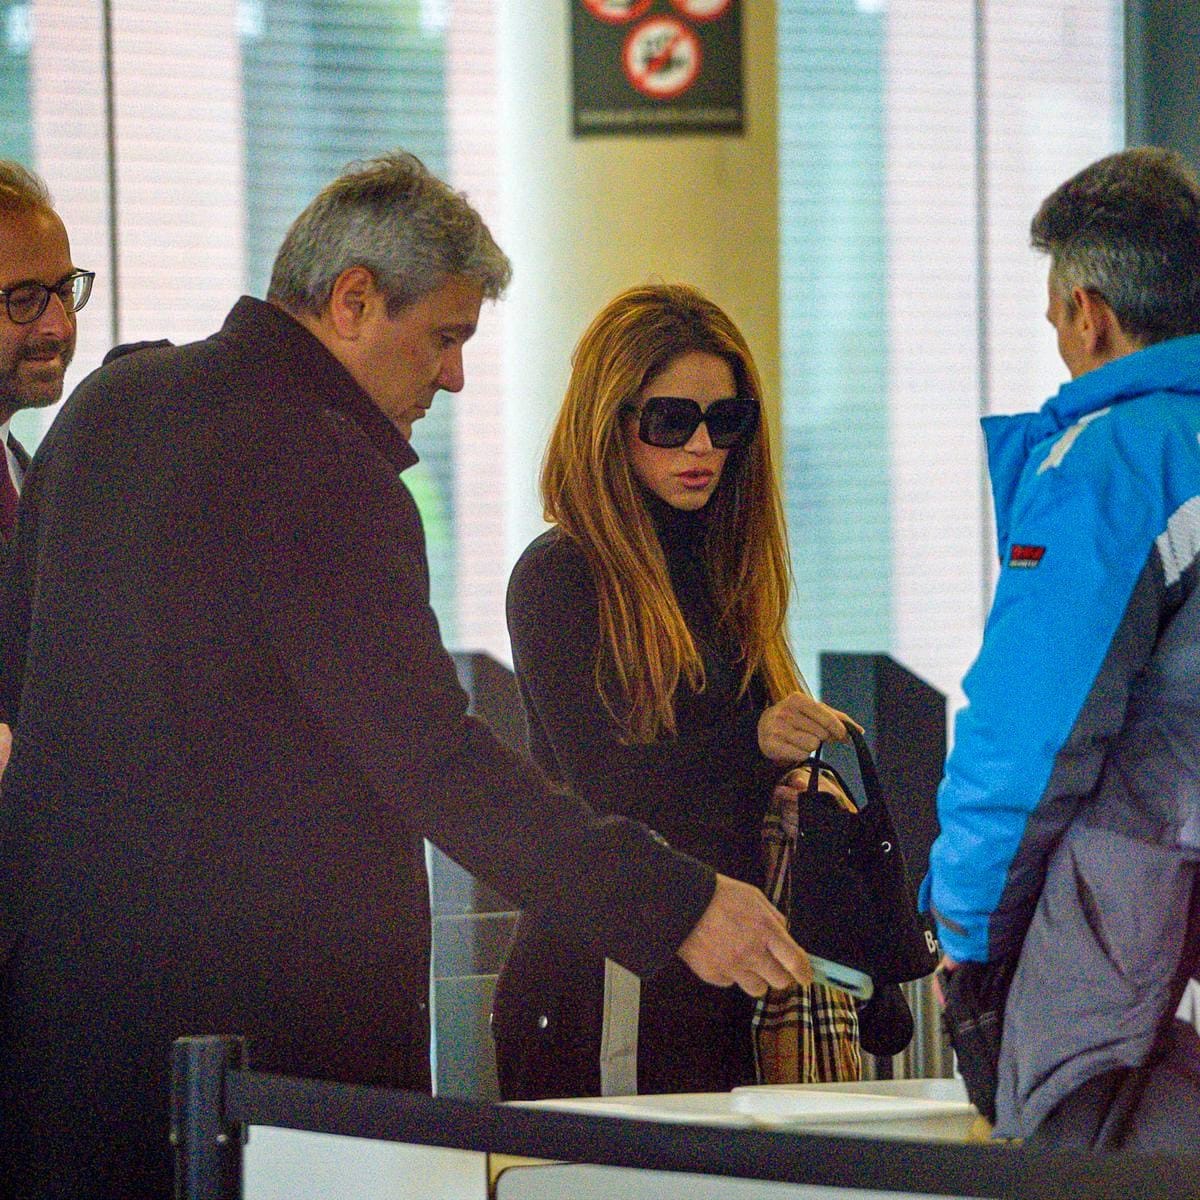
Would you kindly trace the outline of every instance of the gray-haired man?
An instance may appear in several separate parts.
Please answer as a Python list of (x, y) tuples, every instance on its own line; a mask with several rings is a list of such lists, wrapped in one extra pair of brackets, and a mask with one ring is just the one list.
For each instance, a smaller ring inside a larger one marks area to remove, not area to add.
[[(967, 695), (939, 796), (941, 833), (933, 849), (926, 888), (948, 956), (947, 1006), (965, 1074), (985, 1110), (994, 1098), (997, 1134), (1057, 1144), (1192, 1151), (1200, 1137), (1200, 1046), (1195, 1017), (1200, 971), (1200, 670), (1200, 181), (1176, 153), (1142, 147), (1110, 156), (1084, 169), (1049, 195), (1032, 222), (1033, 245), (1050, 256), (1048, 317), (1071, 378), (1037, 413), (985, 419), (1002, 571), (980, 653), (963, 686)], [(971, 1070), (973, 1040), (989, 1024), (954, 1017), (969, 994), (1003, 1009), (1003, 1038), (990, 1080)]]
[(462, 347), (474, 330), (482, 300), (504, 290), (510, 267), (475, 211), (409, 155), (393, 155), (358, 166), (322, 192), (284, 239), (266, 303), (243, 297), (217, 335), (188, 347), (148, 346), (120, 356), (74, 393), (31, 466), (1, 631), (0, 715), (13, 724), (15, 742), (0, 801), (7, 834), (0, 848), (0, 955), (4, 960), (0, 1060), (0, 1194), (52, 1196), (169, 1195), (166, 1056), (173, 1037), (208, 1030), (246, 1033), (258, 1067), (358, 1082), (428, 1088), (428, 912), (422, 834), (517, 902), (560, 912), (565, 933), (644, 974), (679, 953), (703, 978), (756, 991), (809, 975), (807, 961), (761, 893), (672, 851), (642, 825), (594, 815), (549, 786), (471, 717), (431, 609), (420, 517), (399, 475), (416, 460), (407, 436), (438, 390), (463, 386)]

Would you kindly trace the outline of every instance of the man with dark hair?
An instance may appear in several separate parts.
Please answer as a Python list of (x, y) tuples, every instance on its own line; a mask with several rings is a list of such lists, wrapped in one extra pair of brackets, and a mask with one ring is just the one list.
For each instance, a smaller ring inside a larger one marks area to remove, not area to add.
[(17, 499), (29, 457), (10, 431), (10, 422), (16, 411), (53, 404), (61, 397), (65, 370), (73, 357), (76, 335), (75, 313), (86, 303), (94, 275), (73, 268), (66, 229), (54, 209), (45, 183), (17, 162), (0, 159), (0, 444), (5, 449), (0, 478), (0, 562), (5, 554), (15, 526)]
[[(1048, 317), (1072, 378), (1038, 413), (985, 419), (1002, 568), (981, 651), (963, 686), (967, 695), (939, 796), (940, 830), (925, 887), (948, 958), (943, 978), (951, 1027), (964, 1037), (963, 1070), (985, 1110), (994, 1102), (996, 1134), (1053, 1144), (1164, 1150), (1194, 1149), (1200, 1138), (1200, 1044), (1195, 1027), (1200, 919), (1194, 884), (1200, 849), (1200, 265), (1200, 182), (1177, 154), (1144, 147), (1106, 157), (1065, 183), (1044, 202), (1032, 223), (1032, 243), (1050, 256)], [(955, 1018), (973, 997), (991, 997), (1004, 1020), (994, 1083), (974, 1071), (970, 1039), (983, 1026)]]
[(173, 1038), (208, 1031), (246, 1034), (256, 1067), (361, 1083), (428, 1089), (429, 909), (422, 834), (517, 903), (560, 914), (562, 933), (645, 974), (679, 954), (702, 978), (754, 992), (812, 976), (806, 958), (762, 894), (674, 851), (644, 825), (594, 814), (550, 785), (471, 716), (429, 604), (423, 531), (400, 472), (416, 461), (408, 436), (438, 391), (463, 387), (463, 352), (485, 298), (501, 294), (510, 268), (474, 209), (409, 155), (391, 155), (353, 168), (315, 200), (287, 234), (266, 303), (243, 297), (214, 337), (188, 346), (137, 346), (85, 380), (66, 405), (31, 465), (0, 621), (0, 712), (15, 734), (0, 808), (0, 1196), (85, 1198), (171, 1195), (167, 1063)]

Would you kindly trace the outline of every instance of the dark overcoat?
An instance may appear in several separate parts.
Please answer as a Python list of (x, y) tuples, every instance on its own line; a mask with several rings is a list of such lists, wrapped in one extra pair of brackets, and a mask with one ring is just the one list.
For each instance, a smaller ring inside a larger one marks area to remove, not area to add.
[(471, 716), (430, 606), (420, 516), (399, 474), (416, 455), (319, 341), (274, 306), (243, 298), (217, 335), (186, 347), (149, 346), (103, 367), (76, 390), (33, 461), (0, 607), (0, 716), (15, 727), (14, 748), (0, 803), (0, 1195), (169, 1196), (167, 1056), (175, 1036), (208, 1032), (246, 1034), (257, 1069), (427, 1089), (429, 908), (422, 835), (519, 904), (559, 913), (564, 933), (645, 973), (666, 962), (713, 895), (712, 870), (663, 846), (644, 827), (614, 816), (601, 819), (551, 786)]

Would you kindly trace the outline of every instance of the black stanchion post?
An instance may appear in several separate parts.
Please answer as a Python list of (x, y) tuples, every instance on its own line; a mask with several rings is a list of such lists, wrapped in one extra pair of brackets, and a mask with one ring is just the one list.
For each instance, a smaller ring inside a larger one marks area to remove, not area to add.
[(245, 1040), (237, 1037), (207, 1036), (178, 1038), (172, 1048), (171, 1140), (175, 1158), (175, 1200), (240, 1200), (242, 1193), (242, 1174), (244, 1126), (226, 1119), (224, 1108), (226, 1070), (244, 1067)]

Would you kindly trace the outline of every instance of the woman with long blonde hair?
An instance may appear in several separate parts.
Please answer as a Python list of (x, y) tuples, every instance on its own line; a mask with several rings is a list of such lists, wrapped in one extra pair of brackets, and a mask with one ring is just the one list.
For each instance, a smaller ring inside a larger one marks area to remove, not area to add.
[[(675, 847), (740, 880), (763, 885), (763, 822), (775, 783), (824, 740), (845, 740), (847, 717), (808, 695), (785, 638), (785, 617), (791, 580), (782, 513), (761, 406), (762, 385), (748, 345), (726, 313), (691, 286), (654, 284), (623, 291), (596, 316), (578, 344), (566, 393), (545, 457), (541, 479), (545, 516), (554, 526), (525, 550), (510, 579), (507, 610), (515, 667), (528, 719), (532, 754), (544, 769), (599, 809), (643, 820)], [(642, 983), (631, 1021), (615, 1022), (616, 997), (629, 995), (629, 979), (587, 951), (554, 938), (552, 913), (525, 912), (498, 985), (493, 1016), (501, 1090), (506, 1099), (598, 1094), (613, 1090), (605, 1071), (641, 1093), (724, 1090), (756, 1081), (751, 997), (700, 982), (680, 962)], [(854, 1003), (815, 985), (797, 1000), (817, 1036), (801, 1079), (845, 1078), (858, 1072)]]

